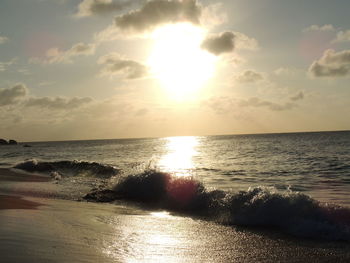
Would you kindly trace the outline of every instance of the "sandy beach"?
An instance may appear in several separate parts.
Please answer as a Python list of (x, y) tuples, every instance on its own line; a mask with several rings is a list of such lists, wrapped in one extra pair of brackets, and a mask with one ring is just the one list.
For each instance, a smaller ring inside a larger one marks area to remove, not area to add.
[[(274, 232), (225, 226), (195, 218), (185, 217), (163, 211), (151, 211), (121, 204), (104, 204), (74, 201), (48, 197), (47, 192), (43, 190), (47, 185), (51, 185), (53, 190), (57, 185), (41, 176), (29, 176), (5, 169), (0, 169), (0, 176), (0, 254), (3, 262), (253, 262), (350, 262), (350, 244), (345, 242), (325, 242), (292, 238)], [(42, 194), (38, 185), (42, 184)]]

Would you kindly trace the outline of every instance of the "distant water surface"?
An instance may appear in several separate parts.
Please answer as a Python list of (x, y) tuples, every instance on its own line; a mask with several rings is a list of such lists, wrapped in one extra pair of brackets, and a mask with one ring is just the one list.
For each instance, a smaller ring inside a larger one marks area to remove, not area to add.
[(95, 162), (99, 165), (110, 166), (121, 169), (124, 174), (138, 173), (148, 167), (155, 167), (159, 170), (172, 173), (179, 176), (192, 176), (203, 183), (208, 188), (237, 191), (259, 186), (270, 187), (283, 191), (301, 192), (310, 195), (320, 201), (350, 206), (350, 130), (339, 132), (323, 132), (301, 133), (245, 135), (236, 135), (189, 137), (178, 137), (135, 139), (96, 140), (82, 141), (46, 142), (27, 143), (33, 147), (23, 147), (23, 145), (0, 147), (0, 167), (10, 167), (29, 159), (46, 162), (69, 161), (77, 161)]

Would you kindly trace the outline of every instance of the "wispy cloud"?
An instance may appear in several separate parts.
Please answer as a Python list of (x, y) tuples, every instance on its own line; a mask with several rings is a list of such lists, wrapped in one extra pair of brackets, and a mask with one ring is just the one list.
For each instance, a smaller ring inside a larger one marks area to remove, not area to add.
[[(293, 76), (297, 74), (298, 74), (298, 72), (302, 70), (299, 69), (290, 67), (282, 67), (275, 69), (273, 72), (274, 75), (281, 76)], [(302, 72), (304, 73), (304, 69)]]
[(219, 2), (217, 3), (209, 4), (209, 5), (202, 7), (200, 19), (200, 23), (201, 25), (206, 27), (207, 28), (211, 28), (225, 23), (228, 21), (228, 17), (226, 13), (224, 8), (223, 3)]
[(337, 34), (336, 39), (332, 42), (336, 43), (345, 42), (350, 42), (350, 30), (345, 30), (347, 31), (339, 31)]
[(290, 100), (294, 101), (298, 101), (304, 99), (305, 95), (304, 95), (303, 91), (299, 91), (298, 93), (290, 97)]
[(341, 30), (340, 28), (336, 28), (331, 24), (327, 24), (322, 26), (317, 25), (313, 25), (309, 27), (304, 29), (303, 32), (332, 32), (336, 33), (336, 37), (331, 41), (331, 43), (335, 43), (350, 42), (350, 30)]
[(5, 71), (9, 68), (8, 67), (15, 64), (17, 60), (17, 58), (15, 58), (11, 59), (12, 60), (1, 62), (0, 60), (0, 73), (1, 71)]
[(237, 49), (244, 50), (257, 51), (259, 48), (259, 44), (257, 40), (255, 38), (251, 37), (248, 36), (240, 32), (233, 32), (236, 38), (235, 44)]
[(235, 80), (241, 83), (255, 83), (260, 81), (264, 79), (264, 77), (261, 73), (253, 71), (254, 70), (247, 70), (241, 73), (236, 76), (235, 75)]
[(326, 24), (322, 26), (316, 25), (312, 25), (304, 29), (303, 32), (320, 31), (324, 31), (322, 32), (329, 31), (334, 31), (336, 30), (332, 24)]
[(123, 57), (117, 53), (110, 53), (99, 58), (98, 64), (104, 65), (100, 73), (105, 76), (122, 75), (127, 79), (136, 79), (144, 77), (148, 74), (148, 70), (146, 66), (138, 62)]
[(94, 44), (78, 43), (73, 45), (70, 49), (66, 50), (61, 50), (57, 48), (51, 48), (46, 52), (45, 57), (44, 59), (36, 58), (31, 58), (30, 61), (32, 63), (55, 64), (64, 63), (71, 63), (73, 62), (72, 58), (79, 56), (87, 56), (95, 54), (96, 44)]
[(242, 100), (238, 102), (239, 106), (244, 107), (251, 107), (262, 108), (266, 108), (272, 111), (282, 111), (289, 110), (297, 106), (296, 104), (290, 102), (286, 102), (282, 104), (269, 101), (260, 99), (261, 98), (253, 97), (246, 100)]
[(31, 97), (26, 100), (25, 105), (25, 106), (30, 107), (34, 107), (45, 108), (53, 110), (69, 110), (73, 109), (78, 108), (89, 103), (93, 101), (92, 98), (86, 97), (75, 97), (71, 98), (63, 97)]
[(240, 98), (228, 97), (220, 96), (222, 97), (213, 97), (203, 102), (203, 105), (208, 107), (218, 114), (227, 114), (236, 112), (243, 108), (264, 108), (271, 111), (282, 111), (291, 110), (299, 105), (287, 99), (284, 103), (279, 103), (266, 100), (256, 97), (252, 97), (244, 99)]
[(2, 44), (10, 40), (8, 39), (10, 38), (3, 36), (1, 36), (0, 34), (0, 44)]

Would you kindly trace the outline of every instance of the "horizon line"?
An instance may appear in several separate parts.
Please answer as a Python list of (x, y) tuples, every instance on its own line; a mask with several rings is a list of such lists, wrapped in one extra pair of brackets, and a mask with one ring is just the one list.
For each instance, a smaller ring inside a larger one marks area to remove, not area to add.
[(78, 139), (56, 140), (44, 140), (22, 141), (18, 141), (18, 143), (29, 143), (50, 142), (68, 142), (89, 141), (97, 141), (118, 140), (124, 140), (145, 139), (170, 138), (171, 137), (199, 137), (220, 136), (233, 136), (254, 135), (284, 134), (305, 133), (312, 133), (333, 132), (350, 132), (350, 128), (349, 130), (345, 129), (347, 130), (329, 130), (307, 131), (301, 131), (279, 132), (268, 132), (246, 133), (236, 133), (218, 134), (196, 135), (178, 135), (162, 136), (140, 137), (132, 137), (110, 138), (106, 138), (84, 139)]

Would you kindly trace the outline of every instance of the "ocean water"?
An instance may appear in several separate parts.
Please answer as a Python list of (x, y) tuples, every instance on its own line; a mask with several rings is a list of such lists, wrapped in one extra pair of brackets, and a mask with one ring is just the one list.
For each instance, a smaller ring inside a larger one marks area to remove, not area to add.
[(32, 147), (23, 147), (24, 144), (0, 147), (0, 167), (13, 167), (30, 172), (42, 173), (52, 177), (55, 182), (64, 186), (65, 191), (89, 193), (86, 189), (92, 190), (85, 198), (92, 201), (111, 202), (122, 199), (152, 204), (152, 207), (176, 211), (190, 215), (197, 215), (225, 224), (277, 227), (283, 231), (299, 236), (350, 241), (350, 130), (339, 132), (319, 132), (301, 133), (183, 137), (50, 142), (39, 142), (27, 143)]
[[(0, 167), (10, 167), (27, 160), (35, 159), (40, 162), (77, 161), (93, 162), (118, 169), (124, 174), (129, 174), (141, 171), (147, 167), (155, 167), (161, 171), (173, 173), (178, 176), (191, 176), (204, 183), (206, 187), (227, 190), (237, 191), (259, 186), (273, 187), (279, 190), (289, 190), (308, 194), (321, 201), (350, 206), (350, 131), (342, 132), (323, 132), (301, 133), (242, 135), (209, 136), (197, 137), (170, 137), (164, 138), (128, 139), (50, 142), (38, 142), (26, 143), (33, 147), (23, 147), (23, 145), (0, 147)], [(68, 173), (70, 167), (66, 166), (65, 172)]]

